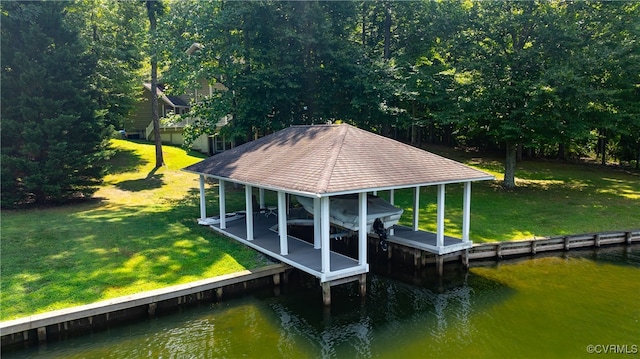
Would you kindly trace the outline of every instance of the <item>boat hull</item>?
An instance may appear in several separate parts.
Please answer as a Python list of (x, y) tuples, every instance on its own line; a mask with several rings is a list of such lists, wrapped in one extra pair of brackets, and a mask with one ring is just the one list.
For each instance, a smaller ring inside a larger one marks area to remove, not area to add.
[[(220, 223), (220, 217), (219, 215), (217, 216), (209, 217), (202, 219), (198, 219), (198, 224), (206, 226), (218, 224)], [(226, 222), (238, 220), (244, 218), (245, 218), (245, 213), (239, 212), (234, 212), (226, 214)]]
[[(359, 220), (358, 195), (349, 195), (347, 196), (340, 196), (330, 197), (329, 211), (330, 221), (333, 225), (355, 231), (359, 231)], [(373, 233), (373, 224), (376, 219), (380, 219), (385, 227), (383, 228), (388, 228), (398, 223), (398, 222), (404, 210), (394, 206), (380, 197), (369, 195), (367, 199), (367, 227), (366, 231)], [(312, 215), (314, 214), (314, 201), (312, 198), (297, 196), (296, 198), (306, 211)]]

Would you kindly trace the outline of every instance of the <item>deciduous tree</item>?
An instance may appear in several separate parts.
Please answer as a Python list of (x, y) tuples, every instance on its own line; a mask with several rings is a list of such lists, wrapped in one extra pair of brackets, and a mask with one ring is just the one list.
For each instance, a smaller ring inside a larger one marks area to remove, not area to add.
[(164, 161), (162, 149), (162, 141), (160, 131), (160, 120), (158, 112), (158, 98), (157, 94), (158, 82), (158, 59), (159, 55), (157, 37), (157, 17), (164, 13), (164, 4), (159, 0), (146, 0), (145, 3), (149, 24), (149, 45), (150, 53), (151, 75), (151, 103), (155, 150), (155, 169), (159, 168), (164, 165)]

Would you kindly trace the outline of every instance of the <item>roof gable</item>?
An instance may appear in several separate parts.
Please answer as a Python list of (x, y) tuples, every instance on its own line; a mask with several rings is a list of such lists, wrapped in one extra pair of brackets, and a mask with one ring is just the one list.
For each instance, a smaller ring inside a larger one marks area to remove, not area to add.
[[(158, 84), (156, 89), (158, 98), (160, 99), (170, 106), (175, 108), (178, 107), (189, 107), (189, 104), (185, 100), (178, 96), (168, 95), (164, 94), (165, 86), (162, 84)], [(144, 82), (143, 85), (145, 89), (151, 92), (151, 84)]]
[(226, 151), (185, 168), (186, 171), (268, 188), (320, 195), (355, 192), (370, 190), (411, 187), (419, 185), (492, 179), (490, 175), (457, 162), (376, 134), (348, 125), (294, 126)]

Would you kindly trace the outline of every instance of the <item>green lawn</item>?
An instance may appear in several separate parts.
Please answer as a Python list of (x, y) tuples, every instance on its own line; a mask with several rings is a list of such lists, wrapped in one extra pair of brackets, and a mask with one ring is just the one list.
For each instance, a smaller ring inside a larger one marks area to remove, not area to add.
[[(523, 161), (518, 164), (516, 174), (517, 190), (509, 192), (502, 189), (499, 182), (503, 177), (501, 160), (474, 153), (467, 153), (440, 148), (431, 148), (430, 150), (483, 170), (495, 176), (497, 181), (476, 182), (472, 186), (471, 215), (471, 226), (470, 235), (474, 242), (500, 241), (557, 235), (585, 233), (598, 231), (640, 229), (640, 174), (619, 169), (585, 164), (571, 164), (549, 161)], [(447, 185), (445, 231), (452, 235), (460, 235), (462, 218), (462, 185)], [(435, 231), (436, 205), (436, 192), (434, 187), (422, 188), (420, 222), (422, 228)], [(411, 224), (413, 192), (405, 191), (396, 195), (396, 203), (408, 209), (402, 219), (405, 224)]]
[[(263, 265), (265, 260), (252, 250), (198, 225), (195, 220), (199, 215), (198, 177), (179, 170), (204, 158), (175, 147), (163, 147), (167, 166), (153, 172), (154, 146), (144, 143), (114, 140), (115, 157), (111, 160), (112, 170), (92, 202), (77, 205), (1, 212), (1, 304), (0, 321), (205, 278)], [(476, 242), (527, 238), (572, 233), (640, 228), (640, 178), (637, 174), (596, 166), (563, 164), (552, 162), (521, 162), (517, 172), (519, 189), (513, 192), (504, 192), (497, 182), (487, 181), (473, 185), (472, 200), (471, 237)], [(460, 235), (462, 213), (462, 185), (448, 185), (447, 189), (446, 233)], [(500, 161), (475, 154), (436, 148), (432, 150), (491, 173), (502, 179)], [(435, 231), (435, 187), (422, 188), (421, 203), (421, 227)], [(411, 224), (412, 190), (396, 191), (396, 203), (407, 209), (401, 221)], [(228, 185), (227, 207), (230, 212), (244, 207), (244, 191)], [(217, 189), (215, 185), (207, 185), (208, 213), (215, 214), (217, 207)], [(271, 204), (276, 197), (268, 197)]]
[(82, 304), (238, 271), (263, 265), (265, 261), (253, 251), (234, 241), (218, 235), (196, 223), (199, 212), (198, 177), (179, 170), (184, 167), (201, 160), (203, 156), (174, 147), (165, 146), (163, 150), (167, 166), (153, 173), (154, 146), (127, 141), (115, 140), (113, 144), (118, 153), (112, 160), (112, 172), (95, 196), (98, 200), (78, 205), (2, 212), (1, 270), (1, 306), (0, 321)]

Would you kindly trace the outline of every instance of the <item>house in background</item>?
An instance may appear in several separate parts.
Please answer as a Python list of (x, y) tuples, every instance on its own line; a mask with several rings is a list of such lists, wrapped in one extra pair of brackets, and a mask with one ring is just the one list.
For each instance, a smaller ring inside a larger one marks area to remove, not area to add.
[[(173, 113), (178, 114), (185, 114), (189, 112), (192, 103), (197, 103), (213, 93), (214, 89), (223, 89), (224, 87), (220, 84), (211, 85), (206, 79), (200, 79), (199, 87), (194, 89), (189, 93), (178, 96), (172, 96), (164, 93), (165, 88), (164, 84), (159, 84), (157, 89), (158, 101), (158, 113), (161, 118)], [(129, 138), (141, 139), (153, 141), (153, 124), (151, 106), (151, 83), (143, 83), (143, 89), (144, 93), (142, 99), (137, 103), (136, 108), (125, 125)], [(211, 136), (203, 135), (194, 141), (192, 149), (211, 155), (227, 150), (234, 146), (233, 141), (228, 141), (222, 136), (217, 134)], [(184, 121), (171, 125), (161, 124), (160, 132), (163, 143), (177, 145), (184, 144), (183, 131), (185, 126), (194, 120), (187, 117)], [(227, 124), (228, 118), (222, 118), (216, 125), (218, 130)]]

